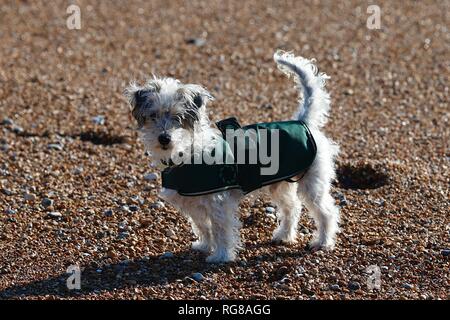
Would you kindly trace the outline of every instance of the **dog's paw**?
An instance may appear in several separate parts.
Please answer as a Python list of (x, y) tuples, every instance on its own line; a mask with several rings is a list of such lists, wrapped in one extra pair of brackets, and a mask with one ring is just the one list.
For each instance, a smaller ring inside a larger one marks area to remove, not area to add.
[(316, 252), (320, 250), (326, 251), (330, 251), (334, 249), (334, 245), (335, 245), (334, 241), (330, 240), (314, 239), (308, 244), (307, 249), (308, 250), (312, 252)]
[(222, 263), (231, 262), (235, 260), (236, 256), (234, 253), (232, 253), (225, 251), (218, 251), (214, 253), (206, 258), (206, 262), (211, 263)]
[(205, 253), (211, 252), (210, 251), (211, 249), (207, 242), (202, 242), (204, 241), (196, 240), (198, 241), (194, 241), (191, 246), (193, 250), (198, 251)]
[(273, 237), (271, 241), (273, 245), (292, 245), (298, 242), (297, 241), (296, 239), (289, 239), (279, 238)]
[(272, 238), (272, 242), (273, 244), (282, 245), (291, 245), (296, 243), (297, 242), (297, 238), (295, 233), (288, 233), (279, 231), (275, 231)]

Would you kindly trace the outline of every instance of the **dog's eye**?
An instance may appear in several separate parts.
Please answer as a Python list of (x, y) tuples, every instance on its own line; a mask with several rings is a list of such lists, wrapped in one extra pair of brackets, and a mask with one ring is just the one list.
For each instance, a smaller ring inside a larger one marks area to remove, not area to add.
[(179, 124), (181, 124), (182, 120), (182, 116), (181, 114), (177, 114), (171, 117), (173, 122), (175, 122)]
[(150, 113), (147, 117), (147, 119), (154, 121), (156, 120), (157, 116), (158, 115), (154, 112), (152, 113)]

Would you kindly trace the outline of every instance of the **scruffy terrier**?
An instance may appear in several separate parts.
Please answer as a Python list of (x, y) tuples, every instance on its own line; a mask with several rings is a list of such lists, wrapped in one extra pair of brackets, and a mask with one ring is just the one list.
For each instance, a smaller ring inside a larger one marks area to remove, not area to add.
[[(296, 242), (298, 224), (303, 202), (313, 218), (317, 228), (309, 245), (311, 250), (330, 249), (334, 247), (336, 234), (338, 230), (339, 211), (330, 193), (331, 183), (335, 176), (334, 160), (338, 152), (338, 146), (324, 135), (320, 128), (326, 123), (330, 105), (330, 98), (324, 87), (327, 76), (318, 72), (314, 64), (309, 60), (279, 51), (273, 57), (280, 70), (289, 76), (293, 75), (304, 97), (293, 120), (300, 120), (308, 126), (317, 146), (317, 153), (309, 169), (294, 182), (283, 181), (268, 185), (258, 190), (269, 195), (278, 208), (277, 213), (279, 224), (273, 234), (273, 241), (277, 243), (291, 244)], [(184, 84), (173, 78), (154, 78), (142, 86), (133, 83), (124, 91), (131, 107), (133, 116), (137, 121), (141, 139), (153, 159), (153, 163), (163, 169), (169, 165), (173, 155), (191, 151), (201, 136), (201, 149), (212, 147), (217, 137), (221, 135), (220, 131), (213, 127), (208, 117), (206, 109), (207, 103), (213, 99), (210, 93), (200, 85)], [(207, 261), (214, 263), (233, 261), (242, 247), (240, 233), (241, 223), (239, 219), (238, 209), (240, 201), (244, 196), (243, 191), (235, 189), (197, 196), (182, 196), (175, 190), (163, 188), (160, 193), (161, 197), (187, 216), (198, 239), (192, 245), (193, 249), (208, 253)]]

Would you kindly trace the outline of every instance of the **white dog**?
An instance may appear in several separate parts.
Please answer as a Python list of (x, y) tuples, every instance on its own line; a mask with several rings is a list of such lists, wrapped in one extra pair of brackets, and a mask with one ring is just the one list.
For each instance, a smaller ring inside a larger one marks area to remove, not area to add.
[[(334, 248), (336, 234), (338, 230), (339, 211), (330, 193), (331, 183), (335, 176), (334, 160), (338, 152), (338, 146), (324, 135), (320, 129), (326, 123), (330, 102), (329, 94), (324, 89), (325, 81), (328, 77), (324, 74), (319, 74), (312, 62), (301, 57), (296, 57), (289, 53), (278, 52), (273, 56), (279, 68), (288, 75), (294, 75), (303, 97), (294, 120), (300, 120), (307, 124), (317, 146), (317, 154), (312, 164), (305, 174), (295, 183), (284, 181), (266, 186), (259, 190), (267, 192), (278, 207), (277, 213), (279, 224), (273, 234), (273, 242), (289, 244), (297, 241), (297, 227), (303, 203), (315, 221), (317, 229), (310, 244), (311, 250)], [(210, 124), (206, 109), (207, 102), (213, 99), (209, 92), (201, 86), (192, 84), (184, 84), (172, 78), (154, 78), (142, 86), (132, 84), (124, 91), (132, 108), (132, 114), (137, 121), (141, 138), (154, 163), (162, 167), (170, 165), (172, 155), (194, 150), (198, 140), (191, 137), (201, 137), (202, 149), (213, 147), (215, 139), (222, 134)], [(231, 190), (197, 196), (182, 196), (177, 191), (163, 188), (160, 193), (161, 197), (187, 216), (198, 239), (192, 245), (193, 249), (209, 253), (207, 262), (225, 262), (235, 260), (238, 251), (241, 247), (240, 226), (238, 210), (240, 201), (244, 195), (241, 190)]]

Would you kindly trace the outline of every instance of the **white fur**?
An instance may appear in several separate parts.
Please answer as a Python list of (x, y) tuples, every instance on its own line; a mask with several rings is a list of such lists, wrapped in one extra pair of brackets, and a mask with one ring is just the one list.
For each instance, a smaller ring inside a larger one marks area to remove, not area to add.
[[(279, 225), (273, 233), (274, 242), (289, 244), (296, 242), (298, 221), (300, 217), (302, 203), (304, 204), (315, 221), (317, 229), (310, 244), (312, 250), (333, 248), (338, 227), (339, 211), (330, 193), (331, 182), (335, 175), (334, 160), (338, 152), (338, 146), (324, 135), (320, 129), (326, 122), (329, 109), (330, 98), (324, 87), (326, 75), (317, 73), (316, 68), (311, 61), (300, 57), (296, 57), (289, 53), (278, 52), (273, 56), (280, 69), (289, 75), (294, 75), (303, 92), (304, 97), (295, 118), (302, 120), (308, 125), (317, 144), (317, 156), (309, 170), (298, 183), (281, 182), (266, 187), (260, 190), (269, 194), (278, 207)], [(198, 239), (192, 245), (193, 249), (209, 253), (207, 261), (216, 263), (236, 260), (238, 251), (242, 248), (240, 233), (241, 223), (239, 219), (238, 206), (243, 196), (242, 192), (235, 190), (194, 197), (181, 196), (176, 191), (162, 188), (160, 197), (169, 202), (178, 210), (187, 216)], [(191, 138), (194, 132), (202, 137), (204, 149), (214, 145), (212, 139), (220, 133), (211, 125), (206, 113), (206, 102), (212, 99), (211, 95), (202, 87), (194, 85), (185, 85), (171, 78), (155, 78), (142, 87), (133, 84), (126, 90), (131, 106), (136, 108), (133, 94), (138, 90), (159, 86), (155, 108), (166, 112), (178, 108), (183, 109), (182, 103), (190, 104), (195, 94), (203, 96), (205, 103), (198, 110), (198, 120), (191, 129), (180, 128), (161, 118), (155, 123), (145, 124), (141, 129), (141, 137), (147, 149), (153, 156), (155, 163), (159, 164), (160, 159), (166, 160), (175, 152), (190, 150), (192, 143), (198, 143)], [(162, 130), (173, 136), (169, 150), (163, 150), (158, 144), (157, 139)]]

